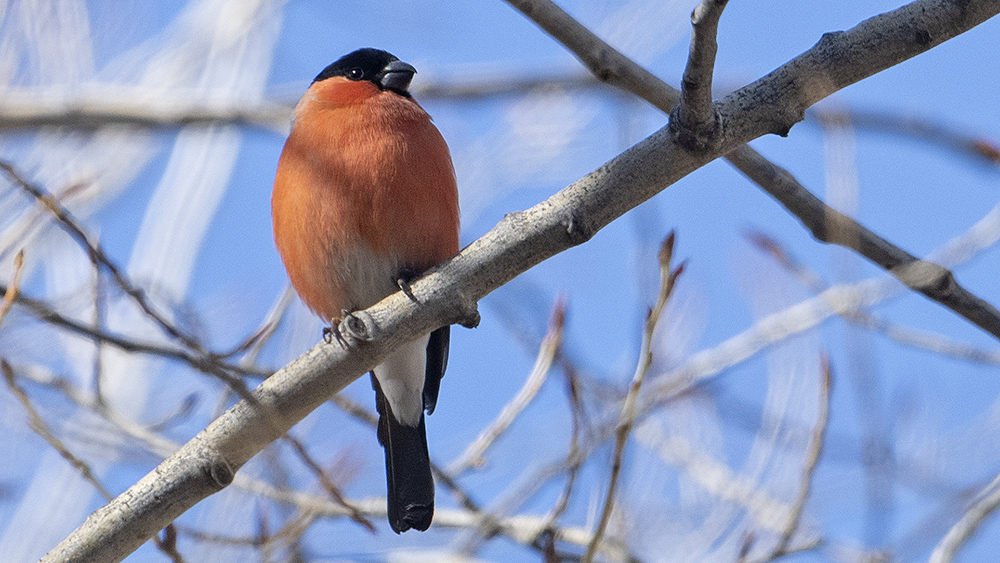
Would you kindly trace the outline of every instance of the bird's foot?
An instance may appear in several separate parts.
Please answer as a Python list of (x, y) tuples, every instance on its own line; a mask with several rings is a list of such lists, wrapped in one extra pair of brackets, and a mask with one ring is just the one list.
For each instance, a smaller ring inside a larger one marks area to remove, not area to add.
[(353, 313), (345, 309), (342, 312), (342, 319), (333, 318), (330, 319), (330, 325), (323, 328), (322, 335), (325, 343), (330, 344), (336, 341), (342, 348), (347, 349), (348, 347), (348, 342), (340, 330), (340, 325), (343, 318), (350, 318), (354, 317)]

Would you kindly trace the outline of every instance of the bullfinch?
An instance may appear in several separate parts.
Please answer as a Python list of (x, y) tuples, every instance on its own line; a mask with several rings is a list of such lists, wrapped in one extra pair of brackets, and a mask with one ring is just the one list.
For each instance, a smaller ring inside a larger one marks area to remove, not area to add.
[[(274, 239), (295, 290), (309, 308), (334, 326), (349, 312), (366, 308), (403, 287), (418, 274), (458, 252), (459, 212), (455, 173), (447, 144), (427, 114), (407, 90), (416, 69), (383, 50), (366, 48), (355, 51), (330, 64), (317, 76), (295, 108), (292, 128), (279, 159), (272, 197)], [(425, 431), (424, 412), (434, 412), (440, 383), (447, 365), (450, 327), (445, 326), (399, 348), (371, 372), (379, 417), (377, 436), (385, 451), (388, 520), (394, 532), (428, 529), (433, 516), (434, 492)]]

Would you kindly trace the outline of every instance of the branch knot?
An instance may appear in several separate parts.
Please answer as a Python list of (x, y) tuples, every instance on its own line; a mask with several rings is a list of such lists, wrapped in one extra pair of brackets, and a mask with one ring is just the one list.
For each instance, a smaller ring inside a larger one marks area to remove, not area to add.
[(720, 143), (722, 136), (722, 118), (717, 108), (713, 106), (712, 117), (711, 121), (706, 122), (686, 123), (683, 114), (683, 105), (677, 105), (669, 115), (668, 130), (672, 141), (688, 151), (697, 154), (703, 154), (711, 151)]

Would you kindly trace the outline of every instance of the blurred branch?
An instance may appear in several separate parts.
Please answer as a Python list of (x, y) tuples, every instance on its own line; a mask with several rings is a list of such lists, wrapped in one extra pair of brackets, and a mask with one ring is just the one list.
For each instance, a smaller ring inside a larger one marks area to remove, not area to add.
[(10, 285), (5, 287), (0, 286), (3, 291), (3, 297), (0, 301), (0, 324), (1, 326), (20, 293), (19, 287), (24, 263), (24, 251), (22, 250), (15, 256), (14, 263), (14, 273)]
[(554, 305), (551, 313), (548, 331), (543, 340), (532, 370), (522, 387), (512, 400), (503, 408), (497, 418), (470, 443), (458, 458), (451, 462), (445, 470), (454, 477), (470, 468), (482, 466), (483, 456), (487, 449), (506, 431), (516, 418), (530, 403), (537, 394), (547, 377), (560, 345), (565, 317), (565, 301), (559, 297)]
[[(661, 130), (533, 208), (508, 214), (496, 227), (412, 284), (412, 298), (397, 292), (372, 307), (348, 316), (339, 328), (347, 346), (321, 343), (267, 379), (253, 393), (253, 400), (241, 400), (139, 482), (94, 514), (43, 559), (45, 563), (86, 559), (94, 563), (120, 560), (197, 502), (231, 484), (239, 467), (338, 391), (382, 361), (395, 348), (441, 326), (456, 323), (474, 327), (478, 322), (477, 301), (529, 268), (562, 251), (585, 242), (604, 226), (696, 169), (764, 134), (787, 132), (809, 106), (840, 89), (923, 52), (975, 26), (1000, 11), (1000, 0), (969, 0), (960, 11), (931, 0), (920, 0), (896, 10), (870, 18), (849, 31), (826, 35), (815, 47), (763, 78), (716, 103), (725, 131), (718, 146), (702, 154), (694, 154), (674, 144), (669, 131)], [(914, 26), (925, 32), (914, 37)]]
[(929, 559), (929, 563), (950, 563), (958, 551), (973, 535), (981, 524), (1000, 507), (1000, 476), (998, 476), (980, 492), (959, 520), (951, 528), (934, 549)]
[[(56, 127), (87, 130), (113, 126), (168, 130), (194, 126), (211, 126), (220, 125), (261, 129), (283, 135), (288, 133), (296, 100), (279, 97), (269, 100), (219, 103), (208, 100), (191, 100), (172, 93), (170, 98), (158, 92), (151, 95), (147, 90), (124, 91), (116, 85), (103, 88), (97, 85), (95, 93), (74, 97), (52, 97), (36, 90), (7, 92), (0, 102), (0, 133), (33, 130), (45, 127)], [(589, 90), (606, 87), (589, 74), (574, 73), (561, 75), (529, 76), (478, 76), (461, 80), (419, 81), (410, 90), (420, 100), (468, 100), (521, 94), (542, 88), (560, 88), (568, 90)]]
[(787, 525), (770, 559), (775, 559), (789, 553), (789, 549), (793, 536), (800, 526), (800, 520), (811, 492), (813, 479), (818, 462), (824, 446), (829, 414), (832, 379), (832, 373), (829, 356), (824, 355), (821, 359), (821, 369), (818, 401), (817, 406), (817, 417), (803, 464), (801, 484), (790, 514)]
[(1000, 338), (1000, 311), (987, 302), (974, 295), (959, 284), (951, 271), (936, 264), (919, 259), (892, 244), (845, 215), (829, 207), (805, 189), (786, 171), (773, 166), (760, 155), (755, 153), (736, 156), (732, 154), (728, 158), (738, 160), (745, 166), (740, 169), (789, 209), (812, 233), (817, 240), (837, 244), (854, 250), (885, 269), (910, 288), (947, 307), (995, 337)]
[[(340, 504), (326, 498), (298, 491), (280, 490), (264, 482), (245, 477), (241, 474), (236, 477), (236, 484), (241, 488), (278, 502), (292, 504), (305, 512), (311, 512), (321, 517), (331, 518), (342, 518), (347, 516), (346, 511)], [(547, 529), (546, 519), (536, 516), (520, 515), (502, 518), (497, 521), (497, 533), (525, 546), (534, 547), (535, 539)], [(434, 527), (448, 529), (474, 529), (479, 525), (481, 514), (462, 509), (437, 508), (435, 512)], [(555, 539), (566, 544), (582, 547), (586, 546), (591, 534), (584, 528), (567, 526), (554, 529)], [(359, 499), (355, 503), (358, 509), (365, 515), (371, 518), (385, 518), (385, 504), (384, 497)], [(612, 547), (605, 544), (601, 551), (613, 560), (635, 562), (635, 558), (630, 556), (624, 548)]]
[(151, 92), (147, 89), (124, 90), (110, 86), (94, 94), (71, 98), (46, 96), (43, 92), (31, 90), (24, 92), (5, 92), (4, 100), (0, 104), (0, 131), (33, 129), (50, 126), (83, 129), (92, 129), (116, 125), (157, 129), (176, 128), (194, 125), (231, 125), (261, 128), (282, 134), (287, 133), (292, 111), (291, 105), (259, 101), (223, 104), (206, 101), (193, 101), (174, 92), (170, 98), (160, 92)]
[(884, 112), (853, 109), (849, 110), (837, 110), (826, 108), (814, 108), (806, 113), (806, 120), (817, 123), (823, 127), (849, 124), (854, 128), (897, 135), (921, 140), (939, 146), (944, 147), (992, 166), (1000, 166), (1000, 147), (992, 140), (913, 116), (898, 115)]
[[(950, 271), (922, 261), (882, 238), (850, 218), (830, 208), (806, 189), (786, 170), (768, 160), (748, 146), (735, 146), (724, 156), (727, 160), (799, 218), (817, 240), (850, 248), (890, 272), (913, 289), (951, 309), (994, 336), (1000, 339), (1000, 311), (963, 288)], [(717, 112), (729, 101), (741, 99), (743, 93), (769, 81), (781, 80), (789, 89), (781, 95), (797, 99), (793, 104), (785, 104), (790, 113), (771, 118), (759, 117), (761, 126), (770, 120), (772, 128), (769, 132), (784, 135), (800, 119), (808, 106), (860, 77), (831, 68), (806, 77), (792, 76), (797, 66), (814, 64), (827, 53), (860, 53), (865, 49), (853, 50), (849, 34), (886, 33), (879, 41), (895, 46), (872, 56), (862, 64), (883, 68), (894, 65), (921, 50), (946, 39), (948, 32), (938, 28), (935, 20), (939, 17), (966, 16), (948, 12), (954, 8), (931, 0), (919, 0), (896, 10), (871, 18), (847, 32), (826, 35), (809, 51), (760, 80), (732, 94), (716, 104)], [(506, 0), (577, 56), (599, 79), (636, 95), (669, 115), (679, 100), (678, 91), (626, 57), (598, 37), (549, 0)], [(993, 15), (997, 9), (995, 0), (978, 3), (977, 7)], [(911, 21), (910, 28), (893, 27), (892, 20)], [(916, 41), (912, 31), (915, 27), (921, 31), (920, 39), (928, 32), (927, 41)], [(772, 105), (762, 97), (754, 102), (743, 100), (747, 104)], [(845, 60), (839, 63), (853, 69)], [(919, 269), (922, 275), (911, 276)]]
[[(917, 330), (885, 320), (862, 309), (842, 312), (843, 318), (860, 326), (875, 330), (900, 343), (908, 346), (925, 349), (940, 354), (991, 365), (1000, 365), (1000, 351), (985, 350), (932, 332)], [(759, 231), (749, 231), (746, 236), (752, 244), (770, 256), (781, 266), (794, 276), (807, 288), (817, 294), (829, 289), (830, 285), (816, 273), (790, 254), (785, 247), (768, 235)]]
[[(813, 327), (833, 315), (845, 316), (852, 311), (861, 310), (891, 297), (900, 291), (895, 278), (873, 278), (853, 284), (834, 286), (809, 299), (760, 319), (755, 325), (711, 348), (703, 350), (689, 357), (685, 363), (658, 377), (649, 394), (648, 403), (642, 407), (646, 413), (659, 404), (685, 392), (693, 386), (731, 366), (750, 358), (770, 344)], [(1000, 205), (998, 205), (960, 236), (953, 239), (932, 254), (942, 261), (956, 264), (969, 259), (975, 252), (993, 244), (1000, 236)]]
[(114, 497), (95, 477), (89, 465), (71, 452), (52, 432), (32, 404), (26, 392), (17, 384), (15, 372), (5, 359), (0, 359), (0, 367), (9, 389), (21, 403), (28, 417), (30, 428), (43, 439), (80, 473), (81, 477), (97, 490), (106, 501), (110, 501)]

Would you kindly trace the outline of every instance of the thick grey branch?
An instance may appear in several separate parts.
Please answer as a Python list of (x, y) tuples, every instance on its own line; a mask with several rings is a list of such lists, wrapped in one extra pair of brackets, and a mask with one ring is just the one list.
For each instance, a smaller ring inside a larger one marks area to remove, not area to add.
[[(613, 220), (704, 164), (770, 131), (752, 122), (765, 113), (756, 103), (766, 98), (774, 108), (801, 105), (803, 88), (789, 88), (789, 84), (812, 84), (811, 77), (833, 73), (845, 77), (836, 83), (846, 85), (887, 67), (876, 65), (852, 70), (846, 61), (860, 65), (867, 59), (851, 54), (850, 44), (884, 55), (900, 50), (893, 43), (899, 36), (884, 29), (906, 27), (910, 21), (935, 20), (926, 27), (935, 44), (970, 28), (1000, 10), (1000, 0), (964, 2), (965, 11), (954, 11), (952, 3), (921, 0), (915, 4), (885, 16), (881, 29), (863, 24), (851, 32), (838, 59), (827, 61), (808, 53), (718, 104), (719, 113), (730, 121), (730, 129), (716, 150), (696, 155), (677, 146), (663, 129), (533, 208), (506, 216), (495, 228), (410, 286), (418, 303), (399, 292), (357, 315), (366, 340), (350, 340), (350, 347), (322, 343), (272, 376), (253, 391), (254, 401), (241, 400), (139, 482), (94, 514), (41, 561), (48, 563), (63, 561), (107, 562), (120, 560), (197, 502), (229, 484), (244, 463), (339, 390), (377, 364), (396, 346), (447, 323), (476, 324), (475, 302), (534, 265), (589, 238)], [(940, 9), (937, 19), (918, 11)], [(817, 90), (808, 89), (814, 102)]]

